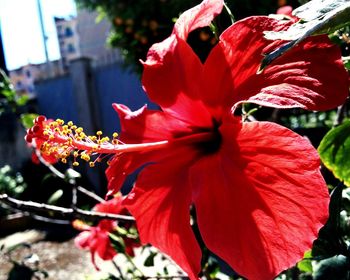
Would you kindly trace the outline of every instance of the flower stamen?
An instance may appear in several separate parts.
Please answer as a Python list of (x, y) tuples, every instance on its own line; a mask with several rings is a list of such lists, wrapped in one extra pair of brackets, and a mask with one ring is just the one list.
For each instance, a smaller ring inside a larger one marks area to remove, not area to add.
[[(63, 163), (67, 163), (67, 159), (71, 154), (73, 157), (73, 166), (79, 166), (78, 159), (88, 162), (90, 167), (94, 167), (97, 162), (101, 162), (102, 159), (112, 154), (119, 154), (129, 152), (148, 151), (157, 150), (179, 143), (198, 143), (210, 140), (214, 136), (209, 132), (205, 132), (162, 141), (136, 144), (126, 144), (118, 139), (118, 133), (114, 132), (111, 141), (109, 137), (103, 136), (102, 131), (97, 131), (96, 135), (89, 136), (84, 133), (83, 128), (75, 125), (70, 121), (66, 124), (60, 119), (54, 121), (46, 120), (45, 116), (40, 116), (34, 120), (34, 126), (28, 130), (25, 138), (27, 142), (31, 143), (33, 139), (40, 139), (42, 143), (39, 148), (42, 154), (49, 155), (53, 155)], [(91, 160), (91, 157), (97, 155), (96, 160)], [(106, 155), (101, 157), (102, 153)]]

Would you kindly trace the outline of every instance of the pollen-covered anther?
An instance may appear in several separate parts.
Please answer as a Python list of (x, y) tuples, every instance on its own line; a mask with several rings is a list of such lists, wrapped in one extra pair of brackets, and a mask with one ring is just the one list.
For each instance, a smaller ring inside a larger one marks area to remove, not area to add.
[(90, 160), (90, 155), (88, 155), (85, 151), (81, 153), (80, 158), (85, 161), (89, 162)]
[(56, 121), (58, 125), (63, 126), (64, 125), (64, 121), (61, 119), (56, 119)]
[[(103, 154), (113, 154), (120, 149), (118, 139), (118, 133), (114, 132), (112, 140), (108, 137), (103, 135), (102, 131), (97, 131), (95, 135), (90, 136), (85, 133), (82, 127), (76, 126), (71, 120), (66, 123), (60, 119), (56, 119), (55, 121), (49, 120), (42, 116), (39, 116), (34, 122), (34, 126), (27, 131), (26, 141), (30, 143), (35, 139), (39, 140), (40, 146), (39, 148), (42, 154), (49, 155), (53, 155), (63, 163), (67, 163), (69, 155), (73, 157), (73, 166), (79, 166), (78, 160), (81, 159), (84, 161), (89, 162), (89, 166), (94, 167), (96, 162), (100, 162)], [(92, 156), (96, 156), (94, 160), (91, 160)], [(122, 142), (121, 145), (125, 146)]]

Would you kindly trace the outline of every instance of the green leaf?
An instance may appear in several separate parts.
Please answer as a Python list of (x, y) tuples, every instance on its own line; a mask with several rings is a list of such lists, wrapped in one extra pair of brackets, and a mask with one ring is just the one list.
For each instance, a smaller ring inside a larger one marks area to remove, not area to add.
[(347, 0), (312, 0), (294, 11), (293, 14), (302, 19), (285, 30), (276, 32), (274, 31), (269, 31), (265, 32), (265, 37), (270, 40), (284, 40), (291, 41), (270, 53), (267, 54), (262, 61), (261, 65), (258, 72), (262, 72), (264, 68), (277, 58), (281, 56), (308, 37), (313, 35), (324, 34), (328, 34), (350, 24), (350, 2)]
[(157, 252), (150, 252), (149, 256), (145, 259), (144, 264), (145, 267), (150, 267), (154, 266), (154, 259), (157, 254)]
[(6, 99), (9, 102), (13, 102), (15, 99), (16, 95), (15, 91), (14, 91), (7, 89), (2, 89), (0, 92)]
[(107, 14), (106, 13), (102, 7), (97, 7), (97, 12), (98, 14), (95, 20), (96, 25), (97, 24), (99, 23), (106, 18), (107, 18)]
[(71, 168), (70, 168), (66, 170), (65, 175), (65, 180), (71, 184), (76, 184), (76, 180), (80, 178), (81, 178), (81, 174), (75, 170)]
[(300, 271), (308, 273), (312, 273), (313, 270), (311, 261), (312, 255), (312, 251), (310, 250), (306, 252), (305, 252), (303, 260), (300, 261), (297, 265), (297, 266)]
[(33, 123), (35, 119), (38, 115), (39, 114), (27, 113), (26, 114), (22, 114), (20, 117), (21, 122), (23, 126), (27, 129), (31, 128), (33, 125)]
[(319, 153), (322, 161), (327, 168), (333, 172), (334, 176), (343, 182), (346, 186), (350, 187), (350, 119), (341, 124), (341, 125), (330, 130), (325, 136), (322, 140), (318, 148)]
[(346, 56), (348, 57), (343, 57), (343, 61), (344, 65), (347, 70), (350, 70), (350, 56)]
[(17, 106), (23, 106), (28, 102), (29, 98), (29, 96), (25, 94), (26, 95), (23, 95), (16, 99), (16, 102)]
[(111, 242), (112, 247), (117, 251), (115, 252), (121, 253), (125, 253), (125, 244), (123, 238), (122, 238), (119, 236), (112, 233), (109, 233), (109, 237)]
[(62, 197), (63, 193), (64, 193), (62, 189), (59, 189), (50, 196), (47, 202), (49, 204), (56, 204), (58, 200)]

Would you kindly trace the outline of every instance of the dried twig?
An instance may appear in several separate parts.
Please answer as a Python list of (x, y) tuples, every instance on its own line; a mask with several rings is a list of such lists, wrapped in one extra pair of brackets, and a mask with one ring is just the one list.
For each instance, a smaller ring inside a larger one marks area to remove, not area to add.
[(24, 201), (16, 199), (10, 197), (6, 194), (0, 194), (0, 202), (4, 203), (12, 208), (23, 211), (38, 213), (45, 213), (50, 216), (54, 214), (66, 217), (69, 220), (73, 220), (78, 218), (88, 220), (88, 219), (93, 220), (109, 219), (113, 220), (126, 221), (134, 221), (135, 219), (131, 216), (115, 214), (97, 212), (84, 210), (77, 208), (75, 209), (62, 207), (29, 201)]
[[(46, 162), (43, 158), (38, 150), (39, 149), (35, 149), (35, 152), (37, 156), (41, 163), (45, 165), (54, 175), (63, 180), (67, 179), (66, 178), (66, 175), (57, 169), (51, 164)], [(77, 192), (78, 191), (95, 200), (98, 202), (104, 202), (105, 200), (99, 196), (92, 192), (86, 189), (81, 186), (78, 186), (77, 188)]]

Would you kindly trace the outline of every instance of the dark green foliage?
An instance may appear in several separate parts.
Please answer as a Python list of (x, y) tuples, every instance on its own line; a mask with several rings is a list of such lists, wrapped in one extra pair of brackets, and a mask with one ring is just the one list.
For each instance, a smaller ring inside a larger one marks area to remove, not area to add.
[(312, 252), (312, 256), (318, 259), (322, 259), (332, 257), (339, 254), (347, 254), (347, 246), (344, 241), (341, 230), (340, 223), (340, 213), (342, 209), (342, 197), (343, 185), (341, 184), (334, 189), (331, 195), (331, 200), (329, 208), (329, 218), (325, 226), (320, 230), (318, 239), (314, 242)]
[(1, 68), (0, 70), (0, 115), (2, 114), (1, 113), (9, 111), (16, 112), (17, 108), (17, 107), (26, 105), (28, 101), (28, 95), (22, 94), (24, 95), (18, 95), (15, 91), (9, 79), (5, 73)]
[(348, 280), (349, 278), (349, 262), (348, 257), (342, 255), (338, 255), (333, 257), (320, 261), (318, 265), (318, 268), (315, 273), (313, 279), (316, 280), (327, 280), (331, 279), (344, 280)]

